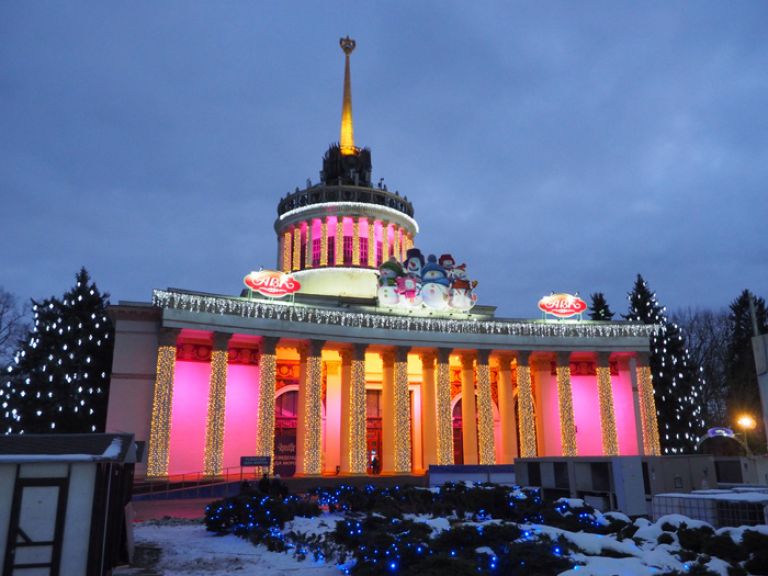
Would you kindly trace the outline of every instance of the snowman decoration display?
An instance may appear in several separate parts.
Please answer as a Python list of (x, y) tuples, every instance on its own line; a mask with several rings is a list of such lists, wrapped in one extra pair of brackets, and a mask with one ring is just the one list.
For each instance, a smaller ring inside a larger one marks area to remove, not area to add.
[(457, 265), (451, 254), (442, 254), (439, 259), (434, 255), (430, 255), (426, 260), (419, 249), (411, 248), (407, 252), (405, 261), (401, 264), (392, 258), (379, 267), (378, 300), (380, 306), (392, 307), (415, 308), (467, 312), (477, 303), (477, 295), (472, 292), (478, 283), (467, 278), (465, 264)]

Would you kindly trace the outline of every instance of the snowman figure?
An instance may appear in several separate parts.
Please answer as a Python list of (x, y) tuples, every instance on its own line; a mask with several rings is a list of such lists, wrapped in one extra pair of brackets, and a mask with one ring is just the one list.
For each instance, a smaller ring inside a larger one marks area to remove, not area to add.
[(442, 254), (438, 260), (438, 264), (444, 268), (446, 272), (446, 276), (449, 281), (453, 279), (454, 275), (454, 269), (456, 265), (455, 261), (451, 254)]
[(454, 267), (454, 277), (451, 283), (450, 296), (449, 304), (451, 308), (461, 311), (468, 311), (477, 303), (477, 295), (471, 291), (477, 286), (477, 281), (468, 281), (466, 273), (466, 264)]
[(410, 275), (405, 275), (397, 278), (396, 280), (397, 288), (396, 287), (397, 292), (400, 296), (400, 305), (415, 307), (422, 303), (421, 292), (421, 284), (418, 279)]
[(429, 255), (427, 264), (422, 269), (422, 282), (421, 295), (423, 303), (428, 307), (439, 310), (447, 308), (449, 304), (449, 282), (445, 268), (437, 263), (437, 259), (435, 255)]
[(398, 304), (400, 300), (397, 285), (397, 278), (404, 276), (402, 266), (393, 258), (391, 258), (379, 267), (379, 274), (377, 294), (378, 298), (378, 302), (380, 306), (394, 306)]
[(421, 280), (421, 272), (425, 262), (421, 251), (417, 248), (411, 248), (407, 250), (406, 257), (403, 266), (405, 274)]

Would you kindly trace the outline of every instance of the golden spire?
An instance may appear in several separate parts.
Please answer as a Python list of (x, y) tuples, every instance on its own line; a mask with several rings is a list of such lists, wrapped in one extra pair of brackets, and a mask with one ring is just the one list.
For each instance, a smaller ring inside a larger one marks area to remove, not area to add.
[(345, 67), (344, 86), (342, 116), (340, 135), (340, 149), (342, 155), (355, 155), (357, 151), (354, 144), (353, 124), (352, 113), (350, 72), (350, 55), (356, 46), (356, 42), (348, 36), (340, 40), (340, 45), (345, 54)]

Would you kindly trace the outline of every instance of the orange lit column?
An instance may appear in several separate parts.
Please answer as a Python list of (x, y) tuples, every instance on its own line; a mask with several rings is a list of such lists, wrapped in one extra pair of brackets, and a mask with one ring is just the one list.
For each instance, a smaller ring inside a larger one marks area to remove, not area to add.
[(300, 373), (300, 391), (304, 389), (304, 394), (299, 394), (299, 400), (303, 405), (300, 415), (297, 439), (302, 438), (297, 444), (301, 446), (301, 459), (298, 467), (302, 475), (320, 475), (322, 471), (322, 363), (321, 354), (324, 341), (310, 340), (308, 345), (302, 352), (302, 359)]
[(327, 217), (323, 217), (321, 220), (321, 242), (320, 265), (322, 267), (326, 267), (328, 264), (328, 226)]
[(603, 454), (609, 456), (615, 456), (619, 454), (613, 395), (611, 382), (610, 365), (609, 360), (610, 354), (602, 352), (597, 354), (597, 367), (596, 372), (598, 393), (600, 408), (602, 442)]
[(312, 220), (306, 221), (306, 231), (305, 254), (305, 268), (308, 269), (312, 268), (313, 264), (313, 256), (312, 241), (313, 243), (312, 232), (313, 224)]
[(402, 262), (404, 258), (401, 252), (401, 246), (400, 229), (397, 225), (393, 225), (393, 252), (395, 256), (398, 260)]
[(362, 344), (355, 344), (351, 361), (351, 378), (349, 416), (346, 420), (349, 424), (348, 444), (349, 458), (349, 472), (353, 474), (365, 474), (367, 467), (367, 440), (366, 436), (367, 430), (367, 412), (365, 383), (365, 352), (368, 345)]
[(636, 363), (637, 392), (638, 392), (642, 426), (643, 450), (645, 455), (661, 455), (660, 442), (653, 386), (649, 361), (649, 355), (646, 353), (638, 353)]
[(359, 217), (353, 217), (353, 239), (352, 262), (352, 266), (359, 266), (361, 261), (360, 246), (360, 240)]
[(474, 354), (470, 353), (463, 353), (461, 356), (461, 388), (462, 392), (461, 396), (462, 406), (462, 429), (464, 464), (478, 464), (478, 447), (476, 405), (474, 378)]
[(519, 351), (517, 357), (518, 403), (519, 419), (518, 423), (521, 446), (520, 451), (521, 458), (537, 457), (537, 444), (536, 423), (530, 362), (530, 351)]
[(258, 416), (257, 440), (256, 445), (257, 455), (270, 456), (270, 469), (263, 472), (271, 472), (274, 465), (275, 392), (276, 382), (276, 349), (279, 338), (263, 337), (259, 349), (260, 354), (259, 365), (259, 379)]
[(436, 403), (437, 435), (437, 464), (442, 465), (454, 464), (453, 430), (452, 425), (450, 368), (450, 349), (438, 348), (437, 353)]
[(495, 451), (495, 438), (489, 362), (490, 350), (478, 350), (476, 367), (477, 379), (477, 392), (479, 463), (485, 465), (496, 464)]
[(394, 448), (394, 473), (410, 473), (412, 468), (411, 453), (411, 410), (410, 393), (408, 385), (407, 356), (408, 352), (408, 347), (395, 347), (393, 394), (394, 426), (393, 432)]
[(512, 464), (517, 454), (517, 436), (516, 431), (517, 425), (514, 404), (514, 397), (511, 376), (511, 368), (512, 354), (498, 354), (499, 369), (498, 386), (498, 395), (501, 431), (500, 464)]
[(293, 271), (300, 270), (301, 268), (301, 226), (294, 226), (293, 233), (293, 260), (292, 267)]
[(147, 477), (166, 477), (168, 473), (170, 428), (176, 355), (176, 346), (179, 330), (173, 329), (163, 329), (160, 334), (157, 356), (156, 373), (154, 388), (149, 441), (147, 467)]
[(562, 456), (577, 456), (577, 451), (576, 432), (574, 415), (572, 393), (570, 366), (570, 353), (565, 352), (557, 354), (557, 361), (556, 372), (558, 392), (558, 399), (562, 452)]
[(337, 217), (335, 239), (335, 266), (343, 266), (344, 262), (343, 243), (344, 235), (343, 216), (339, 215)]
[(382, 237), (382, 263), (388, 261), (390, 255), (389, 252), (389, 223), (386, 221), (382, 221), (381, 225)]
[(421, 352), (422, 372), (422, 382), (421, 386), (422, 400), (422, 413), (421, 417), (423, 433), (424, 461), (424, 467), (427, 468), (431, 464), (438, 464), (437, 453), (437, 431), (435, 395), (435, 369), (436, 353), (432, 350)]
[(376, 268), (376, 246), (375, 237), (374, 218), (368, 218), (367, 221), (368, 241), (367, 264), (368, 268)]
[(382, 440), (381, 469), (383, 473), (394, 473), (394, 467), (394, 373), (395, 355), (393, 350), (386, 350), (381, 355), (383, 369), (382, 378), (382, 389), (381, 404)]
[(291, 241), (292, 237), (292, 233), (290, 230), (286, 230), (282, 235), (282, 268), (283, 272), (287, 273), (291, 272), (292, 256)]
[(211, 372), (209, 384), (208, 407), (207, 416), (204, 461), (204, 475), (209, 476), (221, 476), (223, 472), (223, 460), (225, 417), (225, 408), (227, 375), (228, 345), (230, 334), (214, 333), (213, 346), (211, 356)]

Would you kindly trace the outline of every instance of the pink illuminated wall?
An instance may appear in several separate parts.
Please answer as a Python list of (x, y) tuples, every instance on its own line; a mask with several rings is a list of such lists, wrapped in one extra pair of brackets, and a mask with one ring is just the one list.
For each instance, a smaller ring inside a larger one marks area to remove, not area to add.
[(549, 370), (537, 372), (537, 389), (540, 399), (538, 407), (540, 411), (536, 418), (541, 418), (541, 426), (536, 429), (541, 431), (542, 438), (540, 442), (541, 456), (562, 456), (562, 445), (560, 435), (560, 421), (558, 399), (557, 385), (555, 376), (551, 376)]
[(222, 465), (226, 468), (239, 466), (241, 456), (256, 455), (256, 441), (258, 421), (259, 377), (259, 367), (252, 365), (229, 364), (227, 374), (227, 383), (225, 409), (226, 416), (224, 438), (224, 460)]
[(639, 449), (637, 439), (636, 422), (632, 392), (631, 380), (629, 371), (625, 369), (620, 369), (619, 374), (611, 376), (614, 399), (614, 407), (618, 438), (620, 455), (639, 455)]
[(579, 456), (588, 456), (603, 455), (600, 411), (596, 375), (577, 375), (571, 377), (571, 382), (575, 423), (577, 431), (576, 437), (577, 443), (577, 451)]
[(170, 455), (168, 471), (169, 475), (203, 471), (209, 383), (211, 369), (208, 362), (177, 361), (175, 366), (169, 451)]

